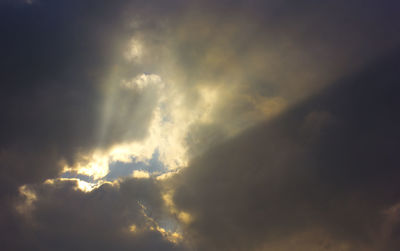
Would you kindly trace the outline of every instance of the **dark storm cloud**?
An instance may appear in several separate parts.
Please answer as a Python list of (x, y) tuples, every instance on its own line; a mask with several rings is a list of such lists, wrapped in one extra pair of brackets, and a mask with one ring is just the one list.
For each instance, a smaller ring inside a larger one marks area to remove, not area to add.
[[(283, 108), (305, 98), (343, 76), (361, 68), (376, 57), (391, 50), (400, 42), (398, 19), (396, 12), (399, 4), (394, 1), (386, 1), (378, 3), (374, 1), (365, 1), (361, 4), (357, 1), (271, 1), (203, 1), (195, 3), (175, 19), (168, 37), (174, 56), (165, 65), (173, 63), (181, 74), (182, 89), (187, 98), (187, 106), (193, 106), (200, 97), (195, 95), (198, 87), (219, 88), (218, 101), (211, 114), (213, 126), (224, 133), (231, 135), (229, 130), (238, 131), (267, 117), (273, 116)], [(193, 135), (196, 141), (202, 141), (201, 136)], [(205, 125), (205, 133), (209, 133), (210, 125)], [(201, 125), (195, 125), (196, 131), (201, 131)], [(276, 107), (268, 106), (276, 102)]]
[[(400, 104), (398, 97), (399, 85), (400, 53), (396, 51), (393, 55), (371, 64), (363, 70), (344, 78), (310, 99), (293, 107), (269, 123), (261, 125), (213, 149), (203, 156), (194, 160), (176, 181), (178, 185), (174, 199), (179, 208), (193, 215), (194, 221), (187, 226), (187, 230), (193, 241), (202, 249), (213, 250), (250, 250), (264, 247), (268, 250), (289, 250), (291, 241), (299, 241), (296, 250), (343, 250), (399, 250), (396, 220), (388, 234), (382, 234), (382, 227), (388, 219), (384, 212), (400, 202), (398, 178), (400, 174), (398, 157), (400, 141), (398, 108)], [(309, 237), (297, 237), (310, 231)], [(325, 232), (329, 237), (318, 237)], [(393, 209), (395, 215), (400, 213)]]
[[(95, 245), (109, 250), (116, 233), (107, 240), (96, 234), (89, 236), (81, 232), (82, 236), (69, 232), (72, 228), (79, 230), (79, 204), (88, 197), (80, 192), (73, 191), (71, 184), (65, 184), (60, 188), (44, 193), (39, 193), (39, 203), (52, 203), (48, 200), (54, 201), (55, 205), (42, 204), (38, 205), (39, 223), (42, 227), (39, 232), (25, 225), (25, 221), (15, 212), (14, 203), (20, 185), (41, 182), (48, 178), (56, 177), (61, 170), (60, 161), (73, 162), (77, 154), (91, 151), (97, 147), (106, 147), (121, 140), (122, 134), (127, 138), (142, 138), (146, 135), (147, 125), (151, 115), (152, 106), (141, 106), (140, 101), (144, 98), (137, 93), (126, 91), (117, 103), (119, 110), (114, 115), (108, 125), (109, 132), (100, 143), (98, 138), (99, 124), (102, 119), (103, 86), (110, 72), (122, 51), (123, 44), (133, 31), (125, 24), (124, 7), (122, 1), (42, 1), (26, 4), (21, 1), (6, 1), (0, 3), (1, 56), (0, 69), (0, 112), (1, 116), (0, 131), (0, 192), (1, 206), (0, 219), (2, 223), (0, 228), (2, 245), (5, 250), (32, 249), (42, 250), (67, 249), (73, 244), (75, 250), (82, 238), (103, 238), (104, 242)], [(166, 244), (154, 232), (143, 236), (154, 241), (151, 248), (162, 250), (160, 246)], [(136, 120), (132, 128), (122, 129), (125, 123), (124, 116)], [(64, 239), (62, 230), (53, 232), (64, 223), (70, 227), (66, 233), (69, 239)], [(140, 241), (130, 240), (125, 236), (121, 245), (140, 245)], [(68, 219), (64, 222), (52, 223), (52, 215), (62, 220)], [(64, 202), (72, 207), (71, 212), (63, 211)], [(87, 231), (96, 232), (96, 226), (89, 225)], [(71, 201), (63, 201), (64, 196), (71, 196)], [(90, 208), (85, 217), (90, 220)], [(138, 113), (134, 108), (139, 106), (142, 110)], [(109, 214), (117, 214), (111, 207)], [(112, 227), (121, 222), (108, 223)], [(103, 210), (103, 220), (108, 219)], [(52, 196), (51, 191), (57, 194), (58, 198)], [(91, 219), (101, 223), (101, 219)], [(128, 110), (128, 105), (135, 106)], [(74, 222), (78, 225), (66, 224)], [(101, 206), (91, 205), (96, 208)]]
[(108, 6), (113, 9), (107, 16), (101, 9), (92, 9), (89, 4), (80, 4), (76, 1), (68, 4), (58, 1), (49, 2), (41, 1), (35, 5), (21, 6), (1, 5), (1, 22), (2, 38), (0, 44), (2, 49), (1, 72), (1, 123), (0, 127), (1, 147), (1, 177), (19, 185), (53, 176), (58, 172), (57, 162), (62, 158), (71, 159), (78, 148), (84, 149), (93, 146), (98, 103), (100, 94), (95, 86), (102, 80), (102, 74), (109, 65), (112, 51), (109, 45), (115, 42), (104, 34), (116, 32), (112, 28), (118, 20), (113, 19), (111, 14), (115, 7)]
[[(164, 208), (159, 189), (154, 181), (150, 179), (132, 179), (124, 181), (117, 185), (106, 184), (88, 194), (76, 189), (75, 181), (57, 181), (52, 184), (47, 184), (32, 186), (28, 188), (35, 192), (37, 199), (22, 217), (26, 217), (21, 229), (23, 241), (16, 246), (10, 246), (8, 250), (13, 250), (17, 247), (22, 250), (28, 249), (33, 250), (180, 250), (181, 248), (168, 241), (156, 230), (157, 226), (148, 217), (158, 221), (162, 216)], [(136, 231), (131, 233), (130, 228), (134, 223)], [(150, 231), (150, 227), (155, 228)]]
[[(0, 1), (0, 117), (0, 240), (4, 250), (168, 250), (181, 248), (170, 244), (158, 231), (146, 229), (134, 236), (128, 231), (130, 224), (141, 225), (150, 224), (142, 212), (141, 204), (151, 209), (151, 218), (162, 219), (166, 214), (161, 188), (152, 180), (126, 179), (118, 188), (107, 184), (88, 193), (80, 192), (72, 181), (57, 181), (53, 184), (41, 184), (45, 180), (60, 175), (62, 159), (73, 164), (77, 155), (146, 136), (157, 95), (151, 88), (142, 92), (120, 88), (119, 81), (149, 71), (173, 70), (170, 75), (178, 75), (189, 111), (199, 97), (194, 94), (198, 85), (220, 85), (228, 94), (219, 96), (221, 102), (211, 116), (215, 122), (193, 124), (186, 138), (190, 154), (197, 157), (184, 172), (173, 180), (176, 187), (175, 204), (193, 216), (194, 221), (185, 227), (184, 238), (190, 250), (246, 250), (268, 248), (274, 250), (347, 250), (363, 249), (367, 245), (376, 250), (397, 250), (399, 190), (396, 180), (398, 176), (399, 119), (396, 115), (399, 67), (397, 54), (365, 67), (371, 60), (390, 52), (400, 42), (398, 13), (399, 5), (396, 1), (207, 1), (69, 1)], [(215, 145), (227, 138), (229, 125), (238, 130), (257, 120), (253, 98), (257, 96), (298, 101), (345, 75), (349, 76), (304, 102), (294, 106), (274, 120), (259, 126), (221, 145)], [(120, 59), (132, 35), (137, 35), (149, 49), (141, 66)], [(30, 209), (20, 215), (15, 208), (23, 197), (17, 197), (18, 187), (25, 184), (36, 194)], [(286, 242), (302, 243), (296, 246), (284, 246)], [(102, 113), (105, 106), (111, 112), (106, 116)], [(241, 87), (230, 92), (229, 86)]]
[(126, 14), (132, 6), (121, 2), (95, 1), (38, 1), (31, 5), (22, 4), (17, 2), (8, 2), (0, 4), (2, 38), (0, 42), (2, 60), (0, 64), (1, 77), (0, 98), (1, 119), (0, 130), (0, 162), (1, 184), (15, 191), (17, 186), (27, 183), (40, 181), (58, 174), (60, 170), (59, 160), (65, 160), (71, 164), (78, 153), (91, 151), (96, 147), (105, 148), (117, 142), (133, 139), (140, 139), (146, 136), (148, 125), (156, 99), (152, 93), (139, 93), (116, 88), (120, 95), (119, 99), (114, 102), (115, 110), (107, 122), (106, 135), (100, 135), (99, 130), (103, 122), (104, 85), (110, 82), (118, 87), (121, 76), (109, 79), (114, 76), (113, 69), (123, 51), (123, 45), (131, 35), (133, 31), (127, 24)]

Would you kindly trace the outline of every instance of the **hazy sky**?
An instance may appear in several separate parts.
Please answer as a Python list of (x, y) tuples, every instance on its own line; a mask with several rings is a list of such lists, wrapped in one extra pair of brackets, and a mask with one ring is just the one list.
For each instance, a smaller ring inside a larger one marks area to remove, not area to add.
[(400, 98), (400, 4), (394, 0), (347, 0), (325, 1), (303, 0), (173, 0), (169, 1), (121, 0), (0, 0), (0, 250), (83, 250), (286, 251), (400, 251)]

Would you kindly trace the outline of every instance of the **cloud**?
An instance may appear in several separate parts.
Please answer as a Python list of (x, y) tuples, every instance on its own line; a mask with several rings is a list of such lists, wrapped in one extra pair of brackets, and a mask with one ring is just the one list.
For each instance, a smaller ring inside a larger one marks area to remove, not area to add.
[[(123, 16), (118, 17), (124, 7), (130, 6), (120, 3), (109, 4), (104, 1), (94, 3), (77, 1), (67, 3), (63, 2), (40, 1), (33, 5), (23, 7), (10, 3), (1, 3), (3, 38), (0, 45), (4, 52), (1, 67), (1, 106), (2, 122), (0, 128), (0, 161), (1, 183), (5, 188), (0, 193), (17, 193), (19, 186), (29, 183), (39, 182), (58, 176), (65, 166), (71, 167), (81, 165), (98, 166), (99, 160), (114, 144), (140, 140), (146, 137), (157, 99), (157, 92), (148, 89), (138, 92), (124, 90), (120, 85), (121, 81), (129, 76), (122, 75), (114, 67), (125, 50), (122, 45), (131, 35), (131, 30), (126, 34), (122, 32), (126, 24)], [(89, 171), (97, 178), (106, 174), (108, 166)], [(107, 115), (109, 109), (113, 110)]]
[[(123, 232), (126, 222), (113, 222), (117, 217), (109, 217), (115, 214), (126, 214), (126, 212), (117, 212), (113, 207), (97, 204), (104, 200), (101, 196), (90, 203), (91, 190), (99, 191), (97, 186), (76, 178), (59, 178), (64, 167), (95, 163), (96, 168), (87, 171), (95, 178), (105, 176), (108, 166), (104, 168), (103, 153), (115, 144), (144, 138), (147, 134), (148, 125), (152, 118), (152, 110), (156, 101), (152, 99), (156, 94), (151, 90), (123, 92), (119, 81), (129, 77), (116, 74), (115, 66), (123, 52), (122, 43), (132, 35), (121, 33), (125, 27), (124, 17), (119, 15), (125, 6), (121, 2), (110, 4), (106, 1), (38, 1), (34, 4), (22, 6), (11, 2), (0, 3), (1, 20), (0, 24), (3, 34), (0, 44), (2, 50), (0, 98), (1, 123), (0, 128), (0, 198), (2, 206), (0, 212), (2, 247), (7, 250), (62, 250), (95, 248), (109, 250), (111, 246), (121, 250), (130, 248), (168, 250), (175, 246), (158, 231), (147, 230), (135, 237)], [(114, 90), (120, 94), (118, 100), (110, 100), (115, 109), (106, 125), (106, 132), (102, 134), (101, 125), (104, 121), (105, 94), (110, 83), (119, 87)], [(133, 200), (131, 205), (121, 205), (121, 210), (134, 211), (126, 217), (139, 224), (137, 200)], [(105, 189), (110, 197), (122, 192), (104, 184), (101, 189)], [(144, 187), (133, 185), (132, 189), (143, 191)], [(81, 207), (83, 201), (88, 204), (84, 211)], [(87, 219), (82, 226), (80, 219)], [(127, 190), (131, 185), (123, 185)]]
[[(397, 73), (399, 69), (398, 56), (396, 51), (391, 57), (382, 59), (357, 73), (345, 78), (311, 98), (294, 106), (271, 121), (260, 125), (212, 149), (202, 156), (193, 160), (175, 179), (176, 185), (173, 200), (177, 208), (190, 214), (194, 220), (186, 226), (188, 242), (195, 242), (199, 249), (216, 250), (290, 250), (294, 247), (298, 250), (397, 250), (399, 246), (396, 235), (397, 224), (398, 183), (396, 179), (399, 175), (397, 152), (400, 136), (397, 129), (400, 122), (397, 115), (398, 98)], [(382, 227), (390, 225), (389, 236), (382, 232)]]
[[(372, 241), (371, 248), (394, 249), (399, 246), (392, 238), (397, 232), (397, 200), (391, 191), (396, 191), (394, 149), (398, 149), (394, 109), (398, 102), (394, 97), (397, 66), (394, 62), (371, 64), (377, 58), (391, 53), (399, 44), (397, 5), (394, 1), (337, 1), (330, 3), (314, 1), (180, 1), (52, 1), (0, 1), (0, 27), (2, 31), (0, 73), (0, 202), (1, 240), (6, 250), (110, 249), (167, 250), (180, 248), (189, 250), (290, 249), (297, 243), (304, 249), (361, 249)], [(377, 228), (380, 232), (371, 236), (369, 228)], [(378, 173), (374, 167), (383, 163), (383, 167)], [(328, 87), (338, 81), (340, 87)]]
[[(14, 6), (2, 6), (2, 27), (4, 34), (1, 44), (4, 53), (1, 68), (1, 112), (2, 116), (1, 135), (1, 176), (3, 182), (15, 182), (21, 184), (37, 181), (56, 175), (60, 169), (59, 160), (72, 161), (78, 148), (84, 151), (90, 149), (94, 144), (95, 139), (93, 134), (97, 119), (96, 107), (99, 102), (99, 94), (96, 84), (102, 79), (101, 72), (107, 68), (111, 62), (104, 60), (112, 53), (108, 45), (100, 44), (106, 41), (111, 44), (115, 44), (115, 38), (107, 38), (95, 30), (95, 24), (90, 22), (83, 22), (84, 17), (79, 15), (74, 19), (68, 19), (69, 14), (85, 12), (85, 6), (75, 3), (70, 6), (42, 1), (36, 6), (21, 8)], [(97, 25), (103, 25), (109, 21), (97, 18), (95, 13), (90, 13), (86, 18), (98, 19)], [(112, 30), (107, 28), (111, 35)]]
[(150, 178), (150, 174), (148, 172), (139, 170), (134, 170), (132, 175), (133, 175), (134, 178)]
[[(167, 239), (168, 233), (156, 223), (155, 219), (159, 220), (164, 210), (159, 189), (152, 179), (128, 179), (119, 183), (105, 184), (87, 194), (74, 188), (78, 185), (73, 181), (63, 180), (30, 187), (26, 202), (30, 208), (25, 210), (20, 217), (25, 220), (24, 231), (30, 233), (22, 244), (34, 250), (107, 250), (111, 249), (126, 250), (136, 249), (143, 250), (179, 250), (180, 246)], [(35, 202), (31, 201), (31, 194), (35, 194)]]

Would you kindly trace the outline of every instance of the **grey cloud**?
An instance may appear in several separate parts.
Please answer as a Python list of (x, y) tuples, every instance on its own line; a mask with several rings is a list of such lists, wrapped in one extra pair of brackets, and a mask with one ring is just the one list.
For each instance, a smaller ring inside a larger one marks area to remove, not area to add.
[(27, 183), (41, 181), (58, 174), (60, 170), (59, 160), (65, 160), (70, 163), (74, 162), (76, 154), (92, 151), (95, 147), (106, 148), (115, 143), (131, 139), (140, 139), (146, 136), (148, 125), (156, 99), (153, 94), (124, 92), (116, 88), (120, 97), (113, 104), (114, 113), (109, 119), (106, 135), (100, 139), (99, 128), (103, 122), (104, 85), (111, 84), (117, 86), (123, 76), (118, 76), (114, 79), (110, 79), (114, 65), (123, 53), (123, 45), (133, 31), (128, 26), (126, 16), (121, 14), (125, 8), (131, 8), (129, 3), (100, 1), (39, 1), (35, 4), (23, 6), (7, 3), (0, 5), (2, 37), (0, 44), (2, 49), (0, 98), (2, 122), (0, 126), (0, 161), (1, 183), (14, 191), (20, 185)]
[[(37, 198), (25, 213), (16, 217), (17, 221), (15, 225), (20, 228), (18, 234), (14, 235), (14, 242), (5, 243), (10, 250), (98, 250), (181, 250), (179, 246), (165, 239), (160, 232), (149, 227), (157, 227), (148, 217), (158, 221), (165, 215), (165, 210), (158, 185), (152, 179), (126, 179), (117, 186), (106, 184), (88, 193), (76, 189), (75, 181), (57, 181), (53, 184), (45, 184), (28, 187), (36, 194)], [(133, 233), (129, 231), (131, 225), (135, 224), (137, 231)], [(146, 215), (144, 215), (142, 206), (146, 207)], [(18, 239), (24, 239), (22, 243), (18, 243)]]
[[(145, 137), (157, 97), (155, 90), (149, 89), (142, 93), (120, 89), (118, 82), (144, 72), (178, 75), (186, 106), (193, 107), (199, 98), (195, 90), (200, 85), (238, 88), (220, 97), (211, 124), (194, 124), (186, 138), (190, 154), (197, 157), (183, 173), (175, 179), (177, 190), (175, 201), (180, 208), (193, 214), (197, 220), (187, 227), (187, 241), (201, 249), (244, 249), (268, 246), (265, 242), (274, 239), (271, 246), (283, 249), (280, 239), (310, 239), (310, 232), (320, 230), (319, 239), (333, 238), (333, 250), (342, 241), (356, 246), (372, 242), (367, 229), (378, 228), (383, 220), (378, 214), (397, 204), (396, 159), (398, 144), (395, 88), (397, 64), (392, 62), (373, 65), (360, 74), (344, 80), (342, 86), (329, 89), (301, 104), (294, 106), (279, 117), (217, 147), (227, 136), (226, 129), (231, 127), (238, 130), (259, 121), (260, 113), (250, 101), (257, 96), (265, 98), (284, 98), (291, 105), (357, 69), (361, 69), (373, 59), (399, 45), (397, 1), (337, 1), (328, 3), (317, 1), (54, 1), (39, 0), (30, 6), (19, 1), (4, 1), (0, 3), (1, 54), (0, 71), (0, 201), (1, 240), (5, 249), (93, 249), (125, 249), (154, 250), (178, 248), (164, 241), (157, 232), (149, 232), (136, 239), (119, 232), (130, 221), (143, 222), (136, 200), (148, 201), (155, 208), (162, 208), (159, 188), (150, 181), (126, 181), (117, 189), (106, 185), (88, 194), (73, 190), (73, 183), (62, 182), (56, 186), (38, 185), (46, 179), (56, 177), (60, 171), (60, 159), (72, 163), (78, 153), (91, 151), (97, 147), (106, 148), (116, 143)], [(38, 200), (31, 215), (38, 225), (19, 216), (13, 207), (19, 186), (28, 183), (37, 189)], [(149, 49), (142, 65), (121, 62), (120, 58), (132, 34), (139, 36)], [(115, 97), (109, 100), (111, 112), (104, 117), (105, 88), (112, 86)], [(396, 249), (399, 244), (391, 237), (399, 231), (390, 223), (387, 249)], [(138, 27), (133, 24), (135, 20), (141, 21)]]
[[(398, 202), (398, 154), (400, 134), (397, 129), (400, 122), (397, 115), (398, 99), (398, 53), (394, 52), (392, 57), (382, 59), (361, 71), (345, 78), (306, 101), (294, 106), (270, 122), (260, 125), (225, 143), (214, 148), (204, 155), (194, 160), (176, 180), (176, 193), (174, 199), (179, 208), (193, 215), (195, 220), (187, 226), (189, 240), (197, 243), (199, 249), (216, 250), (257, 250), (263, 247), (286, 249), (284, 243), (299, 238), (299, 249), (315, 247), (319, 250), (338, 250), (341, 245), (349, 250), (397, 250), (399, 246), (394, 226), (392, 234), (382, 242), (382, 229), (387, 218), (383, 213)], [(298, 237), (310, 231), (311, 236), (326, 236), (320, 238)]]
[[(100, 142), (99, 135), (99, 125), (102, 121), (103, 88), (115, 63), (123, 52), (123, 45), (133, 32), (126, 22), (125, 16), (120, 14), (132, 6), (119, 1), (41, 1), (31, 5), (22, 5), (16, 2), (1, 2), (0, 7), (0, 26), (2, 31), (0, 73), (0, 112), (1, 116), (0, 131), (0, 199), (2, 205), (0, 215), (1, 225), (0, 229), (2, 246), (6, 250), (23, 250), (34, 248), (40, 250), (69, 249), (69, 244), (78, 249), (81, 238), (103, 238), (100, 233), (96, 233), (96, 225), (88, 225), (86, 230), (93, 234), (81, 232), (81, 237), (72, 232), (73, 228), (80, 231), (79, 220), (79, 207), (83, 201), (87, 200), (88, 206), (98, 209), (84, 194), (72, 190), (72, 185), (53, 190), (59, 198), (47, 193), (38, 194), (39, 202), (49, 204), (41, 204), (37, 212), (42, 229), (38, 232), (20, 218), (14, 207), (14, 202), (18, 192), (18, 187), (25, 184), (39, 184), (49, 178), (57, 177), (61, 170), (60, 161), (64, 160), (71, 164), (80, 153), (89, 152), (98, 147), (105, 148), (124, 139), (140, 139), (145, 137), (154, 97), (150, 94), (141, 95), (133, 92), (125, 92), (115, 105), (115, 111), (106, 136)], [(111, 227), (122, 222), (112, 224), (107, 214), (113, 215), (115, 208), (109, 208), (100, 215), (93, 215), (92, 220)], [(157, 249), (165, 244), (157, 233), (148, 233), (142, 238), (155, 241), (149, 247)], [(130, 239), (126, 236), (122, 236), (123, 248), (142, 244)], [(58, 216), (69, 229), (61, 230), (62, 226), (53, 222)], [(102, 243), (97, 243), (92, 239), (91, 247), (101, 247)], [(44, 211), (53, 216), (55, 218), (45, 218)], [(69, 234), (70, 239), (64, 238), (63, 233)], [(60, 203), (52, 206), (49, 200)], [(109, 243), (102, 248), (108, 248), (114, 244)], [(85, 215), (90, 218), (90, 207)], [(62, 199), (71, 196), (70, 201)], [(104, 220), (95, 218), (102, 216)], [(146, 188), (134, 188), (140, 190)]]
[(381, 4), (374, 1), (364, 1), (361, 8), (359, 1), (341, 1), (329, 2), (307, 1), (298, 2), (292, 1), (219, 1), (217, 2), (203, 1), (193, 3), (176, 17), (169, 19), (166, 31), (160, 33), (164, 42), (170, 45), (173, 56), (166, 56), (164, 65), (170, 66), (174, 74), (179, 73), (181, 89), (187, 98), (186, 102), (187, 106), (194, 106), (199, 99), (196, 93), (198, 87), (220, 88), (218, 99), (211, 116), (216, 130), (229, 131), (239, 131), (258, 122), (266, 117), (270, 118), (275, 115), (274, 110), (263, 112), (262, 102), (273, 98), (281, 100), (281, 106), (275, 108), (275, 112), (304, 99), (344, 76), (361, 69), (375, 58), (389, 52), (399, 44), (400, 40), (395, 10), (398, 4), (393, 1), (386, 1)]

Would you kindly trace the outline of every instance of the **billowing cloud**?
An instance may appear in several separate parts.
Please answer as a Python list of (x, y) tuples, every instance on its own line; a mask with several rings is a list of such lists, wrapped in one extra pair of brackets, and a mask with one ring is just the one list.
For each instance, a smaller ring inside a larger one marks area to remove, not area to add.
[(270, 250), (313, 250), (396, 250), (398, 244), (394, 238), (398, 230), (398, 204), (394, 155), (398, 146), (397, 120), (394, 115), (397, 65), (397, 50), (400, 42), (396, 1), (338, 1), (332, 2), (304, 1), (196, 1), (94, 1), (0, 0), (1, 51), (0, 74), (0, 200), (0, 239), (7, 250), (111, 250)]
[[(21, 217), (25, 217), (25, 227), (23, 231), (31, 232), (21, 248), (28, 248), (36, 250), (108, 250), (112, 249), (123, 250), (137, 249), (142, 250), (180, 250), (179, 245), (173, 241), (173, 234), (178, 235), (174, 232), (170, 233), (156, 222), (162, 219), (164, 208), (159, 189), (152, 179), (130, 179), (119, 183), (105, 184), (91, 192), (86, 193), (76, 188), (75, 181), (62, 180), (29, 187), (25, 187), (24, 196), (18, 208), (26, 207)], [(35, 199), (32, 204), (32, 195)]]
[(196, 159), (175, 179), (177, 183), (174, 198), (177, 208), (190, 214), (194, 220), (186, 226), (189, 242), (196, 242), (200, 249), (215, 250), (324, 250), (396, 250), (400, 247), (398, 240), (398, 174), (398, 151), (400, 135), (397, 129), (400, 121), (397, 115), (398, 99), (397, 74), (399, 67), (397, 51), (394, 56), (377, 62), (358, 73), (346, 78), (313, 97), (293, 107), (270, 122), (262, 124), (223, 144), (215, 147), (206, 154)]

